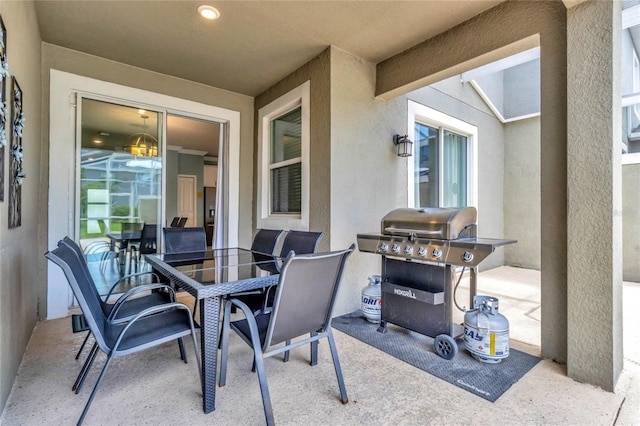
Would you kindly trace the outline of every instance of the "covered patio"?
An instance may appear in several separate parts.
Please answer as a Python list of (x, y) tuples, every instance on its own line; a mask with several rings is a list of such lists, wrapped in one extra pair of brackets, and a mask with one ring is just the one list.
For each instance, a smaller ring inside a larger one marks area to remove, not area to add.
[[(628, 326), (626, 330), (625, 369), (614, 394), (590, 385), (580, 383), (566, 377), (566, 367), (549, 360), (542, 360), (494, 403), (489, 402), (418, 369), (339, 331), (334, 331), (350, 402), (341, 404), (327, 343), (320, 344), (318, 365), (309, 367), (307, 347), (293, 351), (289, 362), (284, 364), (279, 357), (269, 358), (266, 364), (276, 424), (467, 424), (487, 415), (500, 424), (520, 425), (537, 424), (633, 425), (640, 419), (640, 338), (637, 327)], [(257, 377), (250, 369), (252, 354), (248, 346), (233, 334), (230, 344), (230, 359), (227, 384), (217, 392), (218, 407), (214, 413), (204, 414), (191, 342), (186, 342), (190, 364), (183, 364), (173, 343), (116, 360), (105, 379), (84, 424), (223, 424), (264, 424), (264, 418)], [(72, 424), (76, 422), (105, 358), (100, 355), (82, 391), (76, 395), (70, 389), (81, 363), (73, 358), (85, 333), (72, 334), (68, 318), (39, 322), (34, 331), (7, 404), (2, 424)], [(511, 320), (512, 348), (539, 356), (539, 323), (535, 310), (539, 305), (539, 272), (517, 268), (502, 267), (479, 274), (479, 290), (499, 296), (503, 313)], [(640, 296), (640, 284), (627, 282), (624, 288), (625, 324), (638, 324), (640, 312), (632, 308), (632, 301)], [(469, 287), (462, 282), (460, 293), (461, 301)]]

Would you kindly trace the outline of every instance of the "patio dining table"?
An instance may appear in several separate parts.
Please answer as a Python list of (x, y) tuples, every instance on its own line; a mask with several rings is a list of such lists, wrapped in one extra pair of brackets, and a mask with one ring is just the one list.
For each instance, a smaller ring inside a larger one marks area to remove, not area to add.
[(224, 248), (198, 252), (146, 255), (147, 261), (155, 271), (166, 278), (175, 286), (185, 290), (199, 301), (200, 313), (200, 342), (202, 369), (203, 410), (206, 414), (215, 410), (215, 401), (220, 314), (222, 297), (231, 294), (277, 285), (280, 275), (268, 273), (279, 260), (276, 256), (267, 255), (242, 248)]

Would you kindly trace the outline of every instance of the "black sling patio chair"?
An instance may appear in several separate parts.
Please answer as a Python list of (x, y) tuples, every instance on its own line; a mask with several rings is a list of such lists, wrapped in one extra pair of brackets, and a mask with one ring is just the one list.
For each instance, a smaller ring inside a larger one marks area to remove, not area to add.
[[(126, 302), (122, 298), (118, 300), (108, 316), (104, 314), (101, 305), (83, 271), (80, 260), (72, 248), (61, 243), (57, 248), (46, 253), (46, 257), (62, 269), (82, 310), (88, 325), (95, 338), (98, 348), (106, 354), (107, 358), (95, 385), (78, 421), (78, 426), (82, 423), (110, 364), (114, 357), (123, 356), (191, 335), (193, 342), (200, 380), (202, 384), (201, 369), (194, 326), (190, 310), (185, 304), (175, 302), (157, 305), (141, 311), (127, 322), (117, 323), (113, 320)], [(143, 287), (161, 289), (169, 287), (162, 284), (153, 284), (132, 289), (131, 295), (137, 294), (137, 290)]]
[[(294, 256), (292, 252), (285, 260), (276, 289), (274, 303), (272, 311), (255, 316), (247, 305), (236, 299), (231, 299), (225, 306), (221, 350), (221, 362), (219, 380), (219, 386), (226, 385), (226, 372), (228, 353), (228, 329), (234, 330), (254, 351), (254, 360), (257, 370), (267, 424), (273, 425), (274, 421), (265, 368), (263, 359), (315, 341), (327, 337), (340, 390), (340, 398), (343, 404), (347, 403), (348, 399), (331, 327), (331, 316), (346, 259), (356, 246), (352, 245), (349, 249), (336, 252)], [(246, 319), (230, 322), (230, 312), (232, 304), (241, 308)], [(307, 334), (311, 336), (291, 343), (293, 339)]]
[[(276, 262), (269, 262), (273, 259), (273, 254), (283, 234), (284, 230), (260, 229), (254, 237), (251, 247), (253, 253), (253, 257), (256, 262), (268, 262), (256, 265), (256, 268), (263, 270), (270, 274), (274, 274), (278, 273)], [(254, 291), (235, 294), (230, 295), (228, 298), (237, 298), (249, 306), (256, 313), (263, 308), (267, 289), (258, 289)]]
[[(323, 236), (323, 232), (299, 231), (295, 231), (293, 230), (288, 232), (284, 240), (280, 253), (280, 258), (285, 258), (292, 251), (297, 255), (316, 253), (319, 243)], [(269, 310), (273, 304), (274, 296), (273, 286), (267, 289), (262, 308), (265, 311)]]
[(171, 253), (200, 252), (206, 251), (207, 246), (206, 241), (206, 233), (204, 227), (185, 227), (167, 228), (163, 228), (164, 238), (164, 253)]
[[(79, 260), (81, 270), (93, 291), (94, 295), (99, 301), (101, 307), (105, 315), (108, 316), (115, 304), (107, 302), (111, 296), (122, 283), (130, 282), (148, 274), (152, 280), (159, 281), (158, 275), (152, 272), (143, 272), (135, 274), (127, 275), (117, 280), (111, 287), (109, 291), (103, 300), (98, 291), (94, 281), (91, 275), (81, 247), (73, 240), (67, 236), (58, 243), (58, 247), (62, 244), (66, 245), (75, 253)], [(138, 313), (150, 307), (163, 303), (175, 302), (175, 295), (172, 288), (171, 291), (161, 291), (149, 292), (146, 295), (130, 299), (124, 295), (126, 301), (122, 306), (114, 319), (115, 322), (126, 322)], [(86, 327), (86, 322), (84, 318), (80, 318), (81, 314), (72, 316), (72, 327), (74, 321)], [(91, 334), (89, 330), (75, 358), (78, 359), (84, 348)], [(71, 389), (77, 393), (80, 389), (82, 385), (80, 374)], [(186, 355), (182, 343), (179, 343), (181, 358), (186, 361)], [(82, 370), (91, 366), (85, 365)], [(140, 292), (139, 288), (136, 292), (136, 295)], [(85, 362), (89, 362), (90, 356)]]

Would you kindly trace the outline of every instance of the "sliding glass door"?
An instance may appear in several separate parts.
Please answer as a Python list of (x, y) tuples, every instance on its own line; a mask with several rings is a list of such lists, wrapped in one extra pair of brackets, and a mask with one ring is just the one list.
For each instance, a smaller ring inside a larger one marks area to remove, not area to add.
[(98, 262), (96, 272), (108, 282), (112, 275), (130, 272), (133, 267), (137, 267), (136, 258), (132, 258), (133, 249), (140, 241), (142, 228), (146, 225), (155, 225), (156, 240), (159, 241), (162, 219), (162, 163), (162, 114), (158, 112), (81, 97), (79, 101), (79, 139), (80, 143), (77, 194), (77, 213), (80, 242), (84, 249), (93, 253), (90, 259)]

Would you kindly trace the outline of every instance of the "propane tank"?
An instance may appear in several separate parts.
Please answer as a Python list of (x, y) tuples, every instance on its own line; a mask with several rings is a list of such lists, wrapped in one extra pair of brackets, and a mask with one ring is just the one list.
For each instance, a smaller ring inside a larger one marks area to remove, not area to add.
[(489, 363), (498, 363), (509, 355), (509, 322), (502, 314), (498, 313), (499, 305), (499, 300), (494, 297), (479, 295), (473, 298), (474, 308), (466, 312), (464, 318), (464, 336), (465, 348), (470, 352), (473, 357), (482, 362)]
[(365, 317), (369, 322), (376, 323), (380, 323), (381, 315), (381, 275), (373, 275), (368, 277), (369, 284), (362, 289), (361, 296), (361, 301), (362, 311)]

